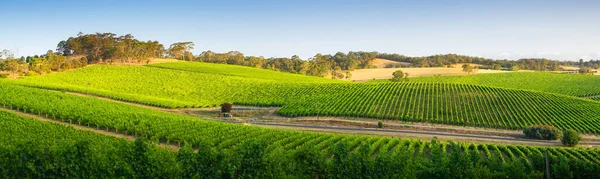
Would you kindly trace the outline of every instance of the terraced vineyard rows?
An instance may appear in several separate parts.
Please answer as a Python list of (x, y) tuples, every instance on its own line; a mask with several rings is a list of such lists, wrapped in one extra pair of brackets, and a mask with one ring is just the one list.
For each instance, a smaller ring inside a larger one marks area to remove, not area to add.
[(506, 88), (523, 89), (555, 93), (580, 97), (595, 96), (600, 95), (600, 77), (591, 75), (584, 75), (562, 74), (546, 72), (515, 72), (513, 73), (481, 74), (466, 76), (441, 76), (423, 77), (411, 78), (411, 82), (425, 82), (448, 83), (473, 84), (478, 85), (502, 87)]
[[(328, 116), (367, 117), (381, 119), (450, 124), (457, 125), (487, 127), (491, 128), (520, 129), (535, 124), (549, 124), (562, 129), (574, 129), (582, 132), (593, 133), (600, 133), (600, 104), (573, 97), (544, 93), (461, 84), (409, 83), (383, 83), (381, 84), (345, 84), (333, 85), (321, 89), (320, 94), (305, 97), (284, 106), (279, 110), (278, 114), (291, 117), (300, 116)], [(319, 103), (318, 110), (315, 103)]]
[[(166, 151), (153, 146), (147, 146), (146, 159), (138, 158), (140, 156), (135, 149), (134, 144), (125, 140), (84, 131), (79, 131), (73, 128), (47, 122), (42, 122), (27, 118), (23, 118), (7, 112), (0, 111), (0, 177), (5, 178), (64, 178), (75, 177), (88, 178), (92, 177), (101, 178), (134, 178), (134, 176), (151, 176), (176, 174), (175, 155)], [(143, 171), (139, 168), (133, 167), (145, 161), (151, 164), (162, 164), (162, 166), (154, 168), (150, 171)]]
[(171, 108), (216, 106), (224, 102), (232, 102), (236, 104), (258, 106), (282, 106), (278, 114), (291, 117), (306, 116), (317, 116), (365, 117), (381, 119), (436, 123), (508, 129), (519, 129), (534, 124), (549, 124), (562, 129), (573, 129), (587, 133), (600, 133), (600, 103), (568, 96), (547, 93), (464, 84), (430, 83), (321, 83), (275, 82), (265, 79), (219, 75), (146, 67), (129, 67), (95, 66), (74, 71), (22, 79), (9, 82), (22, 85), (53, 89), (67, 90), (98, 95), (120, 100)]
[(247, 78), (269, 80), (275, 82), (285, 81), (290, 82), (313, 83), (346, 83), (345, 81), (335, 80), (330, 79), (326, 78), (321, 78), (289, 73), (285, 73), (249, 67), (233, 65), (224, 64), (220, 64), (197, 62), (185, 63), (187, 62), (176, 62), (174, 63), (166, 63), (147, 65), (148, 67), (152, 67), (170, 69), (187, 71), (200, 73), (207, 74), (214, 74), (230, 76), (246, 77)]
[[(545, 167), (542, 148), (535, 147), (456, 143), (452, 142), (431, 142), (415, 140), (403, 140), (395, 138), (315, 133), (272, 129), (215, 122), (161, 112), (148, 109), (100, 100), (93, 98), (76, 96), (55, 92), (4, 84), (0, 88), (0, 104), (4, 107), (70, 122), (100, 128), (105, 128), (111, 131), (143, 137), (155, 142), (164, 142), (179, 144), (188, 143), (195, 147), (208, 146), (227, 155), (228, 151), (245, 150), (246, 143), (260, 141), (265, 143), (265, 157), (284, 163), (290, 159), (290, 155), (300, 151), (315, 151), (330, 162), (316, 160), (331, 168), (331, 173), (338, 175), (335, 170), (349, 169), (344, 163), (362, 163), (354, 160), (360, 159), (375, 165), (377, 161), (390, 167), (381, 168), (389, 171), (372, 175), (387, 175), (404, 173), (400, 171), (409, 165), (416, 167), (416, 175), (426, 177), (431, 174), (425, 171), (448, 169), (451, 161), (469, 157), (468, 164), (454, 167), (485, 166), (502, 176), (510, 176), (510, 173), (502, 173), (507, 166), (519, 166), (523, 169), (541, 173)], [(559, 162), (561, 157), (569, 163), (579, 175), (600, 175), (600, 166), (593, 162), (600, 160), (598, 149), (550, 149), (550, 155), (553, 162)], [(33, 129), (44, 134), (46, 130), (38, 128), (24, 129), (7, 122), (2, 118), (0, 125), (2, 136), (6, 138), (6, 143), (21, 139), (7, 139), (11, 137), (37, 134)], [(159, 155), (170, 159), (163, 165), (181, 166), (167, 162), (173, 160), (167, 153)], [(60, 137), (60, 132), (50, 135), (41, 135), (35, 138), (50, 137)], [(293, 171), (293, 166), (280, 165), (284, 171)], [(367, 173), (352, 174), (358, 176), (371, 175)], [(2, 113), (3, 118), (15, 118)], [(365, 158), (354, 158), (351, 156), (370, 156)], [(61, 135), (69, 136), (68, 132)]]

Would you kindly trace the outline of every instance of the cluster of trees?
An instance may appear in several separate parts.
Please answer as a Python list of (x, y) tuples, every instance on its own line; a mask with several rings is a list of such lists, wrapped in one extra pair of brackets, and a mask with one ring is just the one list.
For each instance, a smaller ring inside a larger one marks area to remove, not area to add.
[(524, 129), (523, 132), (526, 137), (534, 139), (551, 140), (555, 140), (560, 139), (563, 144), (567, 146), (573, 146), (577, 145), (582, 138), (576, 130), (569, 129), (562, 131), (553, 126), (547, 125), (534, 125)]
[(524, 129), (523, 132), (526, 137), (534, 139), (551, 140), (556, 140), (561, 138), (562, 134), (560, 130), (553, 126), (547, 125), (534, 125)]
[(193, 60), (195, 61), (239, 65), (272, 70), (277, 71), (293, 73), (314, 76), (324, 76), (330, 74), (332, 77), (337, 79), (350, 78), (351, 74), (347, 73), (344, 74), (342, 71), (351, 71), (356, 69), (371, 68), (373, 67), (372, 63), (376, 56), (376, 52), (352, 52), (345, 53), (339, 52), (333, 55), (326, 55), (318, 54), (306, 60), (301, 59), (300, 57), (295, 55), (290, 58), (265, 58), (261, 56), (246, 56), (242, 53), (237, 51), (232, 51), (225, 53), (218, 53), (211, 51), (204, 51)]
[(583, 60), (585, 59), (579, 59), (581, 60), (574, 62), (576, 61), (565, 61), (561, 63), (561, 65), (572, 66), (577, 66), (583, 68), (599, 69), (600, 67), (600, 60), (595, 60), (591, 59), (588, 61)]
[(473, 73), (477, 68), (478, 70), (478, 66), (472, 66), (471, 64), (467, 63), (465, 64), (463, 64), (462, 67), (463, 70), (462, 71), (467, 73), (469, 75), (473, 74)]
[(66, 56), (49, 51), (45, 54), (40, 56), (37, 55), (18, 58), (14, 58), (14, 55), (7, 50), (3, 50), (2, 55), (0, 55), (0, 70), (6, 73), (0, 73), (0, 77), (9, 77), (30, 76), (49, 73), (53, 71), (60, 71), (82, 67), (86, 66), (88, 63), (86, 58)]
[[(310, 147), (302, 147), (289, 154), (283, 151), (267, 153), (267, 146), (263, 141), (251, 139), (232, 150), (216, 150), (209, 144), (201, 142), (197, 152), (187, 145), (174, 155), (164, 153), (141, 140), (130, 142), (123, 142), (115, 149), (105, 151), (106, 155), (99, 155), (99, 151), (92, 150), (90, 142), (84, 140), (71, 144), (59, 144), (53, 147), (37, 147), (32, 143), (19, 144), (18, 148), (0, 148), (0, 158), (5, 162), (0, 162), (0, 175), (9, 178), (147, 178), (313, 178), (540, 178), (544, 177), (546, 168), (545, 157), (534, 155), (529, 159), (502, 160), (496, 157), (484, 159), (476, 149), (463, 152), (459, 145), (452, 143), (446, 146), (435, 139), (431, 142), (429, 156), (416, 156), (412, 150), (392, 154), (386, 153), (374, 157), (369, 154), (369, 146), (363, 145), (356, 151), (351, 151), (352, 146), (344, 141), (330, 147), (331, 156)], [(563, 157), (549, 156), (550, 174), (552, 178), (597, 178), (600, 173), (600, 166), (591, 162), (572, 160)]]
[[(574, 62), (563, 62), (556, 60), (551, 60), (543, 58), (525, 58), (517, 60), (498, 60), (486, 58), (452, 54), (436, 55), (421, 57), (411, 57), (398, 54), (378, 53), (376, 58), (381, 58), (401, 62), (406, 62), (410, 63), (410, 67), (443, 67), (459, 63), (472, 63), (479, 64), (480, 69), (510, 70), (514, 71), (521, 70), (551, 71), (560, 71), (560, 65), (566, 65)], [(597, 61), (591, 61), (585, 64), (590, 64)]]
[(65, 56), (78, 55), (85, 56), (89, 63), (105, 62), (112, 63), (118, 61), (122, 63), (136, 63), (147, 62), (151, 58), (158, 58), (163, 57), (166, 51), (164, 46), (157, 41), (141, 41), (136, 39), (130, 34), (119, 36), (113, 33), (105, 33), (85, 34), (80, 32), (76, 37), (71, 37), (66, 40), (59, 42), (56, 49), (57, 53)]
[(411, 64), (410, 67), (443, 67), (459, 63), (471, 63), (493, 65), (496, 61), (496, 60), (479, 57), (475, 57), (455, 54), (436, 55), (421, 57), (412, 57), (394, 53), (393, 54), (387, 53), (378, 53), (377, 58), (387, 59), (389, 60), (401, 62), (406, 62)]

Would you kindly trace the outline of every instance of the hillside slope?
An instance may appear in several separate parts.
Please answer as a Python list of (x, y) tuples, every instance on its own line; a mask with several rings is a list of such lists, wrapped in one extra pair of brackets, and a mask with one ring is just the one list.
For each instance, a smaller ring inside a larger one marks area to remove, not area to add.
[(492, 86), (540, 91), (562, 94), (581, 97), (600, 95), (600, 76), (563, 74), (544, 72), (518, 72), (516, 73), (484, 74), (465, 76), (448, 76), (422, 77), (410, 79), (413, 82), (436, 82), (451, 83), (470, 84)]
[(547, 93), (463, 84), (412, 83), (296, 83), (289, 80), (276, 81), (225, 75), (203, 73), (148, 67), (96, 66), (77, 70), (44, 76), (29, 77), (11, 82), (27, 86), (74, 91), (109, 97), (115, 99), (171, 108), (216, 106), (224, 102), (256, 106), (284, 106), (278, 111), (281, 116), (313, 116), (318, 115), (356, 117), (365, 117), (383, 119), (500, 128), (518, 129), (534, 124), (550, 124), (563, 129), (572, 128), (583, 132), (600, 133), (600, 103), (578, 98)]
[[(108, 178), (135, 178), (142, 174), (154, 179), (167, 177), (186, 178), (188, 173), (199, 166), (212, 171), (223, 170), (237, 173), (246, 166), (256, 166), (255, 161), (263, 162), (254, 170), (279, 178), (302, 178), (299, 176), (314, 176), (314, 171), (297, 173), (298, 168), (304, 168), (307, 164), (320, 166), (319, 176), (333, 177), (346, 175), (342, 178), (358, 177), (396, 178), (399, 173), (405, 174), (409, 166), (439, 166), (444, 170), (453, 166), (450, 162), (459, 160), (470, 165), (457, 167), (479, 167), (483, 171), (497, 171), (496, 177), (506, 170), (523, 169), (541, 171), (545, 170), (543, 152), (547, 151), (550, 160), (554, 162), (564, 156), (568, 165), (588, 167), (587, 172), (578, 172), (576, 176), (583, 178), (597, 178), (598, 149), (574, 149), (503, 145), (458, 143), (451, 141), (442, 142), (435, 139), (428, 141), (371, 136), (330, 134), (274, 129), (225, 123), (205, 120), (92, 98), (11, 85), (0, 82), (0, 104), (24, 112), (48, 116), (58, 121), (69, 121), (75, 124), (91, 126), (112, 132), (133, 135), (154, 142), (167, 142), (171, 144), (186, 144), (178, 153), (172, 153), (139, 143), (134, 144), (109, 137), (78, 131), (73, 128), (26, 119), (0, 111), (0, 156), (0, 176), (5, 176), (41, 178), (62, 174), (67, 168), (79, 173), (88, 167), (93, 175)], [(413, 177), (430, 178), (428, 168), (410, 167)], [(230, 173), (214, 173), (215, 178), (231, 178)], [(203, 161), (217, 161), (209, 165), (201, 165)], [(336, 172), (343, 167), (349, 171), (363, 172)], [(437, 160), (448, 161), (441, 164)], [(349, 169), (347, 163), (354, 164)], [(193, 147), (199, 152), (194, 152)]]
[(308, 76), (304, 75), (280, 72), (269, 70), (255, 68), (235, 65), (219, 64), (212, 63), (194, 62), (175, 62), (173, 63), (167, 63), (147, 65), (149, 67), (153, 67), (186, 71), (210, 74), (213, 74), (242, 77), (276, 81), (299, 82), (324, 83), (343, 82), (341, 81), (325, 78)]

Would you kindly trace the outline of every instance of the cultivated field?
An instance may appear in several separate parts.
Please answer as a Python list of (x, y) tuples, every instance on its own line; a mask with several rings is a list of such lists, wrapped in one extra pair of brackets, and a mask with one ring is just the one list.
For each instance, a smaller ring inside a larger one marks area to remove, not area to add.
[[(23, 85), (44, 88), (65, 90), (83, 93), (88, 93), (120, 100), (161, 107), (174, 108), (205, 107), (216, 106), (224, 102), (232, 102), (239, 105), (262, 106), (282, 106), (277, 114), (290, 117), (307, 116), (329, 116), (356, 117), (471, 126), (506, 129), (520, 129), (535, 124), (550, 124), (562, 129), (573, 129), (587, 133), (600, 133), (600, 103), (568, 96), (547, 93), (465, 84), (433, 83), (351, 83), (313, 77), (302, 76), (236, 66), (199, 63), (172, 63), (163, 65), (169, 67), (111, 66), (95, 66), (63, 73), (26, 78), (9, 82)], [(263, 75), (251, 76), (254, 70)], [(221, 75), (229, 71), (235, 71), (228, 75)], [(277, 80), (287, 76), (288, 80)]]
[(423, 82), (446, 83), (474, 84), (479, 85), (494, 86), (506, 88), (523, 89), (548, 92), (568, 95), (580, 97), (595, 96), (600, 95), (600, 77), (587, 75), (562, 74), (547, 72), (518, 72), (516, 73), (488, 74), (464, 76), (423, 77), (411, 79), (411, 82)]
[[(154, 143), (165, 143), (185, 147), (177, 153), (147, 146), (140, 141), (133, 143), (76, 130), (58, 125), (35, 121), (0, 112), (1, 153), (19, 153), (26, 152), (32, 154), (18, 160), (7, 158), (0, 166), (5, 169), (16, 164), (24, 164), (36, 162), (45, 162), (49, 168), (37, 168), (17, 173), (0, 173), (4, 176), (25, 176), (38, 177), (55, 167), (70, 169), (72, 165), (77, 165), (95, 175), (99, 173), (108, 177), (144, 176), (148, 177), (175, 176), (187, 177), (195, 175), (223, 177), (245, 175), (244, 167), (253, 166), (253, 176), (291, 177), (317, 173), (322, 176), (367, 176), (412, 175), (420, 177), (431, 177), (427, 171), (445, 168), (471, 168), (488, 171), (503, 176), (513, 176), (507, 169), (513, 167), (540, 174), (545, 168), (544, 148), (506, 145), (478, 144), (413, 140), (383, 137), (330, 134), (281, 130), (208, 121), (134, 106), (56, 92), (11, 85), (0, 81), (2, 92), (1, 104), (6, 108), (83, 126), (87, 126), (146, 139)], [(591, 166), (600, 161), (598, 149), (581, 149), (547, 148), (551, 162), (569, 162), (574, 166)], [(597, 177), (596, 168), (589, 168), (577, 174), (586, 177)], [(59, 145), (49, 145), (58, 140), (67, 141)], [(56, 173), (55, 176), (69, 176), (69, 173)], [(409, 171), (405, 170), (405, 166), (415, 166)], [(78, 148), (72, 154), (68, 148)], [(41, 157), (50, 154), (56, 158)], [(76, 160), (69, 160), (71, 156), (77, 156)], [(322, 166), (311, 170), (312, 165)], [(458, 165), (452, 164), (460, 161), (465, 162)], [(264, 161), (257, 164), (253, 161)]]

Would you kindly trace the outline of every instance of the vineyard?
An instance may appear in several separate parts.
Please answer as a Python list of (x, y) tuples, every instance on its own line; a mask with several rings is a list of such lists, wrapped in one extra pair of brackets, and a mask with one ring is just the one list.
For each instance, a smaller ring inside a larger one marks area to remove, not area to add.
[[(313, 95), (293, 101), (281, 108), (278, 112), (281, 115), (293, 117), (298, 116), (327, 116), (364, 117), (393, 120), (450, 124), (455, 125), (510, 129), (520, 129), (535, 124), (549, 124), (562, 129), (574, 129), (581, 132), (594, 133), (600, 133), (600, 104), (590, 101), (567, 96), (545, 93), (462, 84), (410, 83), (380, 83), (378, 84), (356, 84), (330, 85), (331, 89), (321, 90), (319, 95)], [(318, 101), (320, 107), (317, 109), (315, 105)]]
[[(308, 116), (335, 116), (351, 118), (370, 118), (416, 122), (423, 122), (505, 129), (520, 129), (533, 124), (549, 124), (562, 129), (573, 129), (586, 133), (600, 133), (600, 103), (585, 99), (549, 93), (465, 84), (416, 82), (404, 83), (305, 83), (281, 81), (235, 76), (194, 72), (151, 67), (99, 66), (95, 66), (82, 69), (43, 76), (32, 77), (8, 82), (33, 87), (63, 90), (94, 94), (119, 100), (169, 108), (203, 107), (216, 106), (224, 102), (232, 102), (239, 105), (264, 106), (280, 106), (279, 115), (291, 117)], [(196, 63), (173, 63), (170, 68), (182, 65)]]
[(424, 77), (412, 78), (411, 82), (424, 82), (472, 84), (491, 86), (539, 91), (562, 94), (580, 97), (595, 96), (600, 95), (600, 77), (591, 75), (582, 75), (562, 74), (546, 72), (519, 72), (515, 73), (482, 74), (466, 76), (442, 76)]
[(346, 81), (332, 80), (333, 79), (314, 77), (289, 73), (285, 73), (249, 67), (233, 65), (197, 62), (190, 63), (180, 62), (176, 62), (174, 63), (163, 63), (159, 64), (147, 65), (148, 67), (152, 67), (170, 69), (179, 70), (202, 73), (207, 74), (213, 74), (242, 77), (275, 81), (276, 82), (286, 81), (287, 82), (317, 83), (343, 83)]
[[(361, 178), (365, 176), (433, 178), (443, 176), (460, 176), (517, 178), (528, 177), (542, 177), (545, 169), (544, 148), (537, 147), (446, 142), (367, 136), (315, 133), (272, 129), (215, 122), (86, 97), (6, 84), (0, 86), (0, 103), (3, 107), (71, 123), (144, 138), (153, 143), (161, 142), (185, 147), (178, 153), (169, 152), (137, 142), (133, 143), (80, 131), (54, 124), (39, 122), (0, 111), (0, 159), (0, 174), (7, 176), (47, 177), (56, 175), (79, 176), (100, 175), (110, 178), (114, 177), (141, 176), (149, 177), (172, 176), (190, 177), (196, 175), (241, 178), (249, 176), (260, 176), (264, 178), (298, 177), (317, 174), (324, 177)], [(600, 149), (585, 149), (547, 148), (552, 166), (552, 175), (556, 177), (570, 174), (580, 178), (597, 178), (600, 173)], [(74, 165), (81, 166), (80, 170), (72, 170)], [(77, 157), (73, 161), (65, 157)], [(191, 147), (196, 148), (198, 152), (191, 151)], [(68, 161), (80, 163), (72, 164)]]

